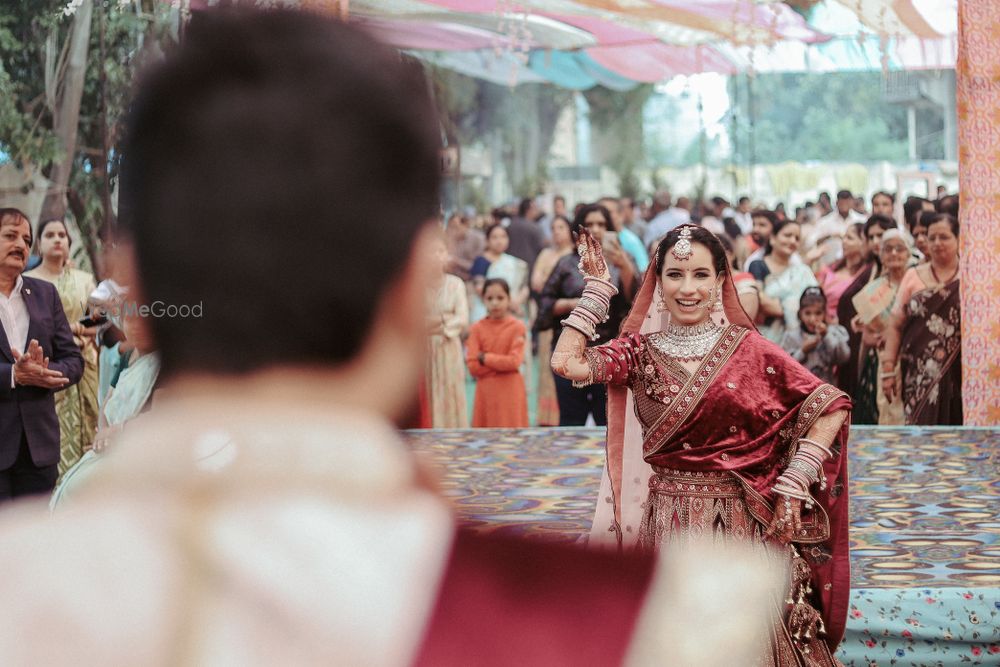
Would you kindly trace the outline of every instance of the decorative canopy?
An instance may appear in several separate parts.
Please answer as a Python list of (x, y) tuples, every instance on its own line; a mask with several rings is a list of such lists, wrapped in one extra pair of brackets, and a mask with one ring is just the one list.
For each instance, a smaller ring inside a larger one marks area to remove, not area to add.
[(748, 72), (931, 69), (954, 67), (957, 50), (957, 0), (793, 0), (766, 2), (747, 0), (349, 0), (350, 19), (370, 28), (385, 41), (433, 63), (470, 75), (506, 84), (545, 80), (575, 90), (600, 85), (623, 90), (642, 82), (660, 82), (680, 74)]

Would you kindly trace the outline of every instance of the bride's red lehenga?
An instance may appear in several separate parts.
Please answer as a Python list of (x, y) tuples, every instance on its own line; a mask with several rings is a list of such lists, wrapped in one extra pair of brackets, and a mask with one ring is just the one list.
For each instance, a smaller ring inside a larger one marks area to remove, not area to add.
[[(775, 622), (769, 649), (759, 664), (780, 667), (840, 664), (831, 656), (843, 636), (849, 600), (847, 439), (849, 419), (835, 413), (851, 409), (846, 394), (814, 377), (780, 348), (759, 335), (740, 305), (729, 274), (723, 286), (724, 316), (717, 341), (692, 374), (662, 350), (662, 318), (652, 303), (657, 276), (652, 263), (619, 338), (585, 352), (593, 381), (609, 384), (607, 463), (589, 544), (647, 551), (675, 541), (706, 535), (761, 544), (761, 551), (790, 558), (792, 578), (786, 597), (775, 601)], [(762, 536), (771, 522), (776, 495), (770, 489), (789, 462), (799, 437), (822, 430), (832, 424), (832, 458), (823, 465), (827, 488), (813, 487), (814, 509), (803, 509), (802, 529), (789, 547)]]

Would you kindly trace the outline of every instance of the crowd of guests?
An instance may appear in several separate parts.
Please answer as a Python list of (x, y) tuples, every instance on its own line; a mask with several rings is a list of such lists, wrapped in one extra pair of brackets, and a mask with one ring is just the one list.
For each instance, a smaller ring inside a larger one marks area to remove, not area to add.
[[(0, 289), (0, 320), (3, 324), (0, 354), (11, 363), (9, 392), (0, 393), (0, 411), (4, 411), (5, 456), (14, 464), (0, 471), (0, 502), (24, 495), (46, 494), (69, 479), (84, 475), (102, 446), (126, 422), (148, 406), (159, 367), (145, 318), (137, 311), (124, 306), (125, 289), (111, 277), (97, 285), (93, 274), (75, 267), (72, 258), (72, 238), (63, 219), (48, 218), (35, 225), (17, 208), (4, 208), (0, 210), (0, 233), (4, 241), (3, 285)], [(114, 268), (116, 252), (112, 248), (103, 256), (106, 274), (125, 275), (121, 266)], [(40, 285), (52, 285), (52, 302), (43, 309)], [(42, 360), (34, 369), (28, 357), (33, 349)]]
[[(789, 215), (782, 203), (770, 210), (742, 196), (734, 206), (722, 196), (703, 202), (658, 191), (649, 201), (609, 196), (568, 209), (565, 197), (556, 194), (544, 210), (533, 197), (483, 215), (454, 213), (445, 221), (439, 247), (440, 287), (431, 297), (430, 350), (419, 425), (438, 428), (529, 426), (528, 396), (534, 396), (537, 426), (606, 424), (604, 385), (579, 386), (550, 372), (548, 362), (562, 321), (577, 305), (584, 285), (574, 238), (584, 228), (601, 243), (618, 293), (590, 345), (600, 345), (616, 336), (660, 238), (680, 225), (694, 222), (716, 234), (725, 246), (741, 303), (760, 331), (813, 373), (843, 389), (854, 400), (853, 421), (859, 424), (961, 424), (961, 357), (958, 258), (958, 197), (939, 188), (936, 201), (913, 196), (898, 204), (894, 193), (876, 192), (868, 202), (846, 190), (805, 203)], [(477, 386), (470, 423), (465, 388), (469, 374)]]

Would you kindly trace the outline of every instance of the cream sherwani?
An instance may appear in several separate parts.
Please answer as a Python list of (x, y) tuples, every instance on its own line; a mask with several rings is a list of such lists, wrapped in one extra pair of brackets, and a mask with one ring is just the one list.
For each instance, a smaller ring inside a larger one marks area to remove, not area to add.
[[(234, 399), (207, 406), (192, 402), (163, 405), (130, 423), (70, 506), (49, 517), (43, 502), (21, 504), (0, 514), (0, 570), (5, 574), (0, 607), (0, 665), (268, 666), (277, 665), (406, 666), (417, 660), (442, 583), (455, 533), (447, 503), (420, 483), (413, 458), (390, 427), (377, 417), (332, 408), (320, 414), (284, 404), (266, 412), (250, 412)], [(658, 568), (645, 595), (635, 631), (627, 638), (629, 665), (696, 664), (707, 667), (753, 664), (767, 629), (766, 599), (777, 589), (781, 574), (713, 548), (710, 553), (681, 556)]]
[(81, 489), (75, 505), (49, 518), (43, 504), (26, 504), (0, 515), (0, 567), (4, 573), (3, 601), (0, 605), (0, 663), (14, 665), (405, 665), (418, 650), (453, 536), (452, 519), (445, 502), (417, 484), (415, 462), (389, 426), (375, 417), (332, 410), (320, 415), (281, 408), (281, 416), (241, 413), (237, 406), (177, 406), (153, 412), (130, 424), (88, 489)]

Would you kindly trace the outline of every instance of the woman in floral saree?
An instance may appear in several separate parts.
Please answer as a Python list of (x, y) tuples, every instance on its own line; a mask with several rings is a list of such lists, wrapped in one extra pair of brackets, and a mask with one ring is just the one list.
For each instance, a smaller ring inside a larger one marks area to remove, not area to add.
[(713, 234), (697, 226), (684, 225), (667, 234), (659, 247), (619, 337), (600, 347), (585, 348), (585, 338), (606, 313), (603, 308), (612, 293), (600, 247), (585, 233), (580, 240), (581, 268), (588, 284), (577, 308), (566, 321), (552, 361), (554, 371), (581, 384), (600, 382), (609, 384), (607, 462), (590, 540), (593, 547), (605, 545), (622, 550), (653, 550), (699, 537), (755, 543), (772, 557), (790, 560), (792, 575), (786, 595), (773, 601), (775, 621), (766, 653), (759, 664), (777, 667), (837, 665), (832, 654), (843, 635), (849, 596), (847, 450), (849, 400), (843, 392), (818, 380), (757, 332), (740, 306), (721, 244)]
[[(930, 262), (909, 269), (903, 277), (898, 290), (880, 358), (881, 368), (880, 378), (887, 401), (902, 400), (906, 425), (961, 425), (963, 421), (961, 389), (961, 311), (958, 246), (959, 224), (956, 218), (948, 214), (934, 213), (920, 219), (927, 224)], [(896, 375), (901, 375), (902, 387)]]

